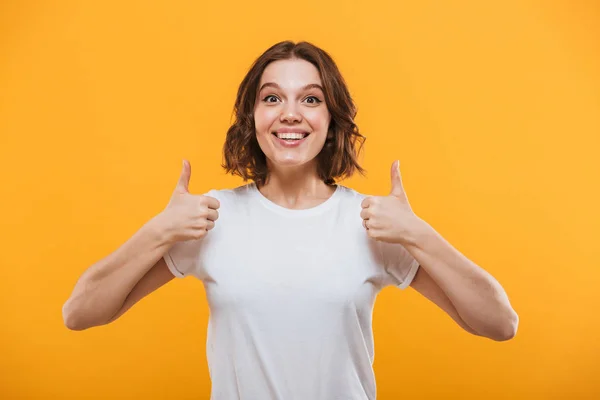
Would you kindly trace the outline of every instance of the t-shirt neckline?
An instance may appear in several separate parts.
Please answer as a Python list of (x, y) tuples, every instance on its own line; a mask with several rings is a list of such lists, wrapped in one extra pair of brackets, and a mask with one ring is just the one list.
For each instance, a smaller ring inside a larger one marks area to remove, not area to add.
[(253, 195), (264, 207), (281, 215), (292, 217), (302, 217), (318, 215), (330, 209), (338, 202), (342, 189), (341, 185), (337, 184), (334, 193), (326, 200), (316, 206), (306, 209), (290, 209), (277, 204), (267, 198), (259, 191), (255, 182), (251, 182), (248, 186)]

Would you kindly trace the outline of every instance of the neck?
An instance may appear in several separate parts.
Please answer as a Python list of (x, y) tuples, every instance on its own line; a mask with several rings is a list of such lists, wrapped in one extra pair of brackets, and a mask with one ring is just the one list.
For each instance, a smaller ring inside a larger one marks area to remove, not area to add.
[(297, 209), (310, 208), (326, 200), (332, 195), (335, 190), (335, 186), (326, 184), (320, 179), (314, 166), (306, 165), (300, 167), (288, 168), (270, 168), (268, 177), (265, 184), (259, 187), (260, 192), (271, 201), (286, 208)]

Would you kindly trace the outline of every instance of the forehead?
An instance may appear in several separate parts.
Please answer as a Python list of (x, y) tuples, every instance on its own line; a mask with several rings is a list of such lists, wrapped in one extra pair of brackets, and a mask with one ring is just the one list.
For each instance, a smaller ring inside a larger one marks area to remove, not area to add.
[(259, 86), (267, 82), (277, 83), (280, 87), (293, 89), (302, 87), (308, 84), (316, 83), (321, 85), (321, 80), (319, 72), (315, 66), (306, 60), (298, 59), (288, 59), (275, 61), (269, 64), (265, 69), (262, 74)]

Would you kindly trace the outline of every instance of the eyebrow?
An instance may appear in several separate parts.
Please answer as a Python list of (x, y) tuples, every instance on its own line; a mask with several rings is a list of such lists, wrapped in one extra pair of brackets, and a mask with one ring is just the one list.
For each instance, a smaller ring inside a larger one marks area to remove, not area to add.
[[(322, 86), (314, 83), (306, 85), (300, 89), (305, 90), (306, 90), (314, 88), (320, 89), (323, 93), (324, 91), (322, 87)], [(276, 83), (272, 82), (268, 82), (266, 83), (265, 83), (260, 87), (259, 92), (263, 90), (263, 88), (268, 87), (273, 87), (279, 89), (281, 89), (279, 85)]]

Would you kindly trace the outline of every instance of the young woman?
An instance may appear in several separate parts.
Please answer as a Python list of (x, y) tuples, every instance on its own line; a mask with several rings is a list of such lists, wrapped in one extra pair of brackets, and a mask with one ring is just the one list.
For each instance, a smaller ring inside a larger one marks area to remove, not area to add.
[[(403, 289), (410, 286), (441, 308), (467, 332), (500, 341), (514, 337), (519, 320), (499, 282), (459, 252), (412, 211), (402, 185), (398, 162), (393, 163), (391, 171), (392, 190), (389, 196), (369, 197), (334, 182), (339, 179), (364, 172), (356, 160), (364, 139), (354, 122), (355, 108), (344, 81), (330, 55), (310, 43), (281, 42), (270, 48), (255, 61), (239, 88), (235, 105), (236, 120), (227, 133), (224, 149), (224, 169), (251, 182), (233, 189), (213, 190), (200, 196), (187, 192), (192, 170), (187, 160), (169, 205), (116, 251), (89, 268), (80, 278), (62, 311), (68, 328), (78, 330), (113, 322), (139, 300), (176, 277), (193, 276), (203, 281), (210, 309), (207, 348), (213, 399), (376, 399), (376, 385), (372, 367), (373, 359), (372, 310), (377, 293), (385, 286), (393, 285)], [(389, 318), (402, 318), (400, 310)]]

